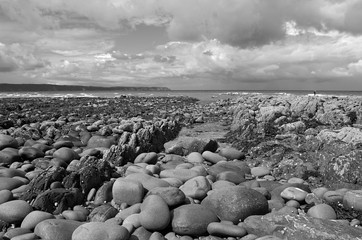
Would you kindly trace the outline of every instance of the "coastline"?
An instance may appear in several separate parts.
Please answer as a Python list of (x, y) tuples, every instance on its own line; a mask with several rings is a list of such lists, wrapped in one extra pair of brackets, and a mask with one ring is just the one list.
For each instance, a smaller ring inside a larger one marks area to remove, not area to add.
[[(0, 170), (5, 189), (12, 192), (12, 198), (0, 205), (0, 219), (8, 212), (18, 220), (8, 223), (19, 226), (26, 216), (35, 210), (47, 212), (51, 218), (61, 218), (68, 223), (86, 224), (97, 218), (115, 222), (136, 237), (140, 228), (146, 229), (149, 236), (160, 230), (126, 223), (134, 220), (118, 217), (123, 210), (143, 204), (147, 200), (154, 187), (163, 189), (177, 194), (172, 201), (159, 205), (163, 201), (158, 198), (154, 206), (159, 207), (159, 212), (151, 216), (156, 223), (163, 222), (162, 234), (189, 235), (171, 222), (179, 221), (178, 215), (171, 215), (170, 211), (181, 211), (182, 222), (188, 224), (186, 229), (194, 229), (196, 218), (189, 206), (211, 209), (226, 194), (229, 200), (215, 219), (229, 221), (234, 231), (228, 230), (225, 237), (230, 237), (237, 229), (239, 238), (246, 235), (257, 235), (264, 218), (270, 219), (270, 229), (264, 229), (272, 234), (292, 237), (297, 228), (305, 239), (314, 239), (313, 232), (298, 228), (299, 224), (318, 231), (322, 234), (341, 234), (334, 229), (343, 227), (343, 233), (352, 238), (362, 233), (362, 229), (350, 226), (357, 221), (362, 221), (360, 205), (353, 205), (359, 197), (362, 181), (359, 171), (362, 167), (360, 162), (362, 138), (362, 99), (358, 96), (318, 96), (282, 94), (238, 93), (231, 92), (219, 95), (226, 98), (213, 97), (214, 92), (204, 97), (200, 91), (197, 98), (182, 96), (145, 96), (121, 95), (117, 97), (57, 97), (1, 98), (0, 135), (0, 159), (2, 166)], [(199, 220), (206, 226), (194, 232), (193, 236), (207, 237), (219, 228), (208, 230), (210, 216)], [(7, 204), (21, 204), (32, 210), (25, 215), (11, 209)], [(48, 194), (58, 196), (62, 204), (55, 205), (48, 200)], [(10, 186), (15, 177), (13, 169), (26, 180)], [(45, 236), (49, 230), (39, 227), (33, 232), (37, 236)], [(310, 210), (322, 203), (331, 207), (327, 210)], [(82, 201), (71, 201), (59, 197), (64, 193)], [(319, 225), (315, 226), (315, 217), (327, 212), (327, 217), (319, 220)], [(333, 201), (337, 191), (343, 206)], [(78, 208), (88, 210), (82, 215), (75, 215)], [(235, 205), (246, 207), (235, 215)], [(282, 234), (273, 224), (281, 225), (285, 229)], [(142, 214), (136, 216), (144, 221), (150, 216)], [(290, 217), (295, 224), (290, 224), (282, 219)], [(340, 220), (332, 226), (329, 218)], [(58, 173), (61, 179), (48, 179)], [(70, 234), (64, 229), (56, 234)], [(45, 180), (49, 180), (49, 185), (42, 185)], [(127, 190), (130, 184), (134, 187), (132, 191)], [(58, 220), (48, 219), (48, 223)]]

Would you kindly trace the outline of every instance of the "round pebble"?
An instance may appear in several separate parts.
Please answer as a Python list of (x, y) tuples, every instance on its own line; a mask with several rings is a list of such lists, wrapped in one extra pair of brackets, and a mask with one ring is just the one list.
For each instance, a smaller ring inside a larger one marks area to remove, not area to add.
[(130, 235), (127, 229), (122, 226), (116, 225), (117, 224), (112, 224), (100, 222), (90, 222), (83, 224), (73, 231), (71, 238), (73, 240), (128, 240)]
[(348, 209), (353, 209), (357, 211), (362, 211), (362, 190), (352, 190), (347, 192), (346, 192), (343, 197), (343, 205)]
[(256, 177), (262, 177), (266, 175), (269, 175), (270, 173), (270, 172), (269, 168), (261, 166), (259, 167), (255, 167), (251, 168), (251, 174)]
[(284, 199), (291, 200), (291, 199), (299, 201), (303, 201), (308, 193), (305, 191), (299, 188), (295, 187), (287, 187), (281, 192), (280, 196), (284, 198)]
[(211, 190), (211, 185), (207, 179), (203, 176), (197, 176), (185, 182), (180, 188), (181, 191), (188, 197), (190, 197), (194, 199), (198, 199), (201, 200), (206, 197), (208, 191)]
[(228, 160), (224, 157), (216, 153), (214, 153), (210, 151), (204, 151), (202, 154), (202, 156), (205, 160), (214, 164), (221, 161), (225, 161)]
[(229, 224), (221, 222), (211, 222), (207, 227), (207, 231), (210, 235), (224, 237), (242, 237), (246, 235), (247, 233), (245, 229), (237, 225)]
[(124, 202), (130, 205), (134, 205), (133, 204), (142, 202), (145, 192), (144, 188), (142, 184), (136, 181), (128, 179), (122, 178), (118, 178), (114, 183), (112, 189), (113, 200), (118, 204), (120, 204)]
[(30, 204), (23, 200), (11, 200), (13, 201), (9, 201), (2, 204), (0, 204), (0, 219), (6, 222), (13, 224), (19, 223), (33, 210)]
[(326, 219), (336, 219), (336, 214), (334, 210), (330, 205), (326, 204), (319, 204), (314, 206), (308, 210), (307, 214), (312, 217)]
[(157, 231), (165, 229), (168, 225), (170, 221), (171, 218), (169, 208), (167, 204), (163, 199), (163, 198), (157, 195), (148, 195), (144, 200), (141, 206), (140, 221), (141, 225), (148, 230), (153, 231)]

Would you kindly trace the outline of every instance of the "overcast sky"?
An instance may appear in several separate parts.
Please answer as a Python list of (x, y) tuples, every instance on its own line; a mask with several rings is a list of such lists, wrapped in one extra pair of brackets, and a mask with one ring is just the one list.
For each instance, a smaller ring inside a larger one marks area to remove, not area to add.
[(0, 83), (39, 83), (106, 86), (165, 86), (174, 89), (215, 89), (264, 90), (269, 89), (362, 90), (362, 0), (0, 0)]

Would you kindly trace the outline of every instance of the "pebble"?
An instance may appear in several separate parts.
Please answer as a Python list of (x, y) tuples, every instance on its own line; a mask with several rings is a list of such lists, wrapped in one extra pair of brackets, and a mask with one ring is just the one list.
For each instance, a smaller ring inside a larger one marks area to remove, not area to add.
[(245, 158), (245, 156), (242, 152), (235, 148), (231, 147), (228, 147), (224, 148), (220, 148), (218, 152), (219, 155), (223, 157), (224, 157), (229, 160), (233, 160), (235, 159), (240, 160), (244, 158)]
[(25, 175), (26, 173), (22, 170), (10, 168), (3, 168), (5, 169), (0, 169), (0, 177), (7, 177), (11, 178), (16, 176), (21, 177), (25, 177)]
[(225, 188), (236, 186), (237, 185), (233, 183), (225, 180), (217, 180), (216, 182), (212, 183), (212, 188), (213, 190)]
[[(257, 215), (266, 214), (268, 211), (268, 202), (266, 198), (260, 193), (252, 189), (248, 189), (240, 186), (230, 187), (231, 188), (213, 190), (213, 193), (210, 194), (200, 203), (204, 206), (210, 209), (216, 213), (220, 220), (228, 220), (234, 222), (234, 224), (244, 220), (247, 217), (251, 215)], [(236, 209), (235, 206), (239, 206)]]
[(4, 177), (0, 177), (0, 190), (12, 190), (21, 186), (24, 184), (23, 181), (20, 180), (15, 178)]
[(136, 203), (138, 204), (135, 204), (129, 207), (122, 210), (118, 213), (116, 217), (121, 219), (124, 220), (129, 216), (133, 214), (136, 214), (141, 212), (141, 203)]
[(132, 214), (126, 217), (123, 221), (122, 225), (126, 227), (128, 230), (128, 227), (126, 226), (132, 225), (134, 230), (135, 229), (136, 229), (141, 226), (140, 218), (140, 214), (139, 213), (135, 213), (133, 214)]
[(143, 173), (135, 173), (127, 176), (124, 178), (127, 179), (134, 180), (142, 184), (144, 188), (148, 190), (149, 191), (154, 188), (157, 187), (167, 187), (171, 185), (167, 182), (163, 180)]
[(50, 213), (44, 211), (40, 211), (36, 210), (31, 212), (23, 219), (23, 220), (21, 223), (21, 227), (33, 230), (37, 224), (47, 219), (52, 219), (56, 218)]
[(53, 158), (58, 158), (63, 160), (68, 164), (73, 160), (75, 159), (79, 159), (79, 155), (73, 150), (69, 148), (65, 147), (61, 147), (53, 153)]
[(0, 134), (0, 150), (1, 150), (8, 147), (14, 148), (18, 148), (18, 143), (15, 138), (12, 137), (8, 135), (2, 134)]
[(314, 206), (308, 210), (307, 215), (308, 215), (312, 217), (326, 219), (335, 219), (337, 218), (336, 214), (334, 210), (330, 205), (326, 204), (319, 204)]
[(256, 177), (264, 177), (265, 175), (269, 175), (270, 173), (270, 172), (269, 168), (260, 166), (261, 167), (255, 167), (251, 168), (251, 174)]
[(9, 165), (15, 162), (20, 161), (22, 160), (19, 154), (17, 149), (8, 147), (0, 151), (0, 163), (4, 164), (5, 165)]
[(141, 225), (146, 229), (152, 231), (157, 231), (165, 229), (168, 225), (170, 223), (171, 217), (168, 205), (167, 204), (163, 199), (163, 198), (157, 195), (148, 195), (144, 200), (141, 206), (141, 211), (139, 216)]
[(323, 199), (328, 203), (343, 203), (344, 194), (340, 192), (334, 191), (328, 191), (323, 194)]
[(13, 194), (10, 190), (6, 189), (2, 190), (0, 190), (0, 204), (7, 202), (13, 199)]
[(163, 198), (169, 207), (174, 207), (176, 206), (184, 203), (186, 198), (184, 191), (180, 188), (176, 187), (157, 187), (152, 189), (147, 193), (146, 197), (150, 195), (158, 195)]
[(215, 222), (219, 222), (219, 220), (215, 213), (210, 209), (202, 205), (196, 204), (186, 204), (188, 205), (183, 205), (173, 210), (172, 229), (176, 234), (194, 236), (199, 236), (204, 235), (207, 231), (207, 227), (210, 223)]
[(61, 213), (64, 218), (66, 219), (78, 221), (83, 222), (87, 220), (87, 216), (84, 212), (80, 211), (68, 210), (66, 210)]
[(122, 178), (118, 178), (114, 183), (112, 189), (113, 201), (114, 199), (115, 203), (120, 204), (124, 202), (130, 205), (131, 205), (142, 202), (145, 192), (143, 185), (140, 183), (131, 179)]
[(188, 169), (184, 169), (180, 168), (178, 169), (174, 168), (176, 169), (170, 169), (161, 171), (160, 173), (160, 177), (163, 178), (175, 178), (179, 179), (183, 182), (185, 182), (193, 178), (198, 176), (198, 173), (192, 170)]
[(35, 233), (31, 232), (31, 233), (22, 234), (14, 237), (10, 239), (13, 240), (31, 240), (38, 239), (38, 237)]
[(84, 223), (80, 222), (71, 220), (59, 219), (47, 219), (37, 224), (34, 230), (34, 233), (42, 239), (47, 240), (61, 240), (72, 239), (72, 235), (75, 229)]
[(10, 229), (4, 234), (3, 239), (12, 239), (17, 236), (25, 234), (31, 233), (33, 232), (29, 229), (23, 228), (19, 227), (21, 228), (14, 228)]
[(148, 152), (146, 153), (142, 153), (138, 155), (134, 161), (134, 163), (140, 163), (155, 164), (157, 162), (158, 158), (157, 153), (153, 152)]
[(237, 225), (222, 223), (224, 222), (211, 222), (207, 227), (207, 231), (210, 235), (224, 237), (242, 237), (246, 235), (247, 233), (245, 229)]
[(1, 204), (0, 205), (0, 219), (11, 224), (21, 223), (23, 220), (33, 209), (30, 204), (23, 200), (12, 200)]
[(215, 164), (221, 161), (225, 161), (228, 159), (216, 153), (214, 153), (210, 151), (205, 151), (202, 153), (202, 157), (207, 161), (211, 163)]
[(186, 160), (191, 163), (196, 164), (200, 164), (204, 162), (204, 158), (202, 157), (201, 153), (197, 152), (192, 152), (186, 156)]
[(180, 189), (187, 197), (191, 197), (191, 198), (200, 200), (204, 199), (207, 195), (208, 191), (212, 190), (211, 189), (211, 185), (207, 179), (203, 176), (197, 176), (185, 182), (180, 188)]
[(33, 160), (37, 158), (44, 157), (45, 154), (39, 149), (32, 147), (23, 147), (19, 149), (19, 154), (22, 159), (29, 160)]
[(234, 171), (225, 171), (220, 173), (216, 176), (216, 180), (224, 180), (235, 184), (239, 184), (245, 181), (243, 174), (238, 173)]
[(352, 190), (346, 192), (343, 197), (343, 206), (348, 209), (353, 209), (357, 211), (362, 211), (362, 190)]
[(130, 235), (127, 229), (122, 226), (100, 222), (91, 222), (83, 224), (73, 231), (71, 238), (73, 240), (124, 240), (128, 240)]
[(295, 187), (287, 187), (282, 191), (280, 195), (284, 198), (288, 200), (292, 200), (291, 199), (299, 201), (303, 201), (308, 193), (305, 191), (299, 188)]

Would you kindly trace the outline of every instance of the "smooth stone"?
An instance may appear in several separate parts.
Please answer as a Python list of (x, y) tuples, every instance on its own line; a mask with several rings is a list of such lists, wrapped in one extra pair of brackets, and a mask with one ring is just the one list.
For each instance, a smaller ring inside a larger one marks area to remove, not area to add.
[(26, 174), (24, 171), (17, 169), (7, 168), (3, 168), (5, 169), (0, 169), (0, 177), (9, 177), (11, 178), (17, 176), (21, 177), (25, 177), (25, 173)]
[(148, 165), (144, 168), (152, 173), (152, 175), (159, 174), (161, 170), (159, 166), (158, 165), (154, 165), (150, 164)]
[(237, 185), (233, 183), (228, 181), (222, 180), (217, 180), (216, 182), (212, 183), (212, 190), (220, 189), (225, 188), (236, 186)]
[(307, 215), (312, 217), (326, 219), (335, 219), (337, 218), (336, 213), (332, 207), (330, 205), (326, 204), (319, 204), (314, 206), (308, 210)]
[(288, 215), (291, 214), (298, 214), (298, 208), (291, 206), (285, 206), (278, 210), (279, 214), (280, 213)]
[(123, 226), (127, 228), (128, 229), (129, 227), (127, 226), (132, 225), (134, 230), (135, 229), (136, 229), (141, 226), (140, 218), (140, 214), (138, 213), (134, 213), (136, 214), (132, 214), (128, 216), (123, 220), (122, 225)]
[(179, 179), (175, 178), (162, 178), (162, 180), (168, 183), (171, 187), (175, 187), (177, 188), (181, 186), (182, 184), (183, 186), (183, 182)]
[(166, 238), (159, 232), (153, 232), (149, 239), (150, 240), (166, 240)]
[(57, 158), (54, 158), (50, 160), (49, 165), (52, 166), (58, 167), (62, 167), (66, 169), (68, 165), (68, 164), (65, 160)]
[(34, 230), (34, 233), (42, 239), (47, 240), (70, 240), (72, 239), (72, 235), (75, 229), (76, 229), (84, 223), (76, 221), (63, 219), (47, 219), (37, 224)]
[(64, 218), (66, 219), (78, 221), (83, 222), (87, 220), (87, 215), (83, 213), (85, 212), (79, 211), (70, 210), (66, 210), (61, 213)]
[(219, 189), (215, 190), (204, 199), (201, 203), (204, 206), (210, 209), (216, 213), (220, 220), (227, 220), (231, 221), (235, 224), (243, 220), (247, 217), (251, 215), (260, 215), (268, 213), (268, 201), (262, 194), (255, 190), (246, 188), (241, 186), (237, 186), (224, 189)]
[(245, 158), (245, 156), (242, 152), (235, 148), (231, 147), (225, 147), (227, 148), (223, 148), (219, 149), (218, 153), (219, 155), (224, 157), (229, 160), (233, 160), (235, 159), (240, 160)]
[(207, 171), (208, 173), (216, 178), (216, 176), (222, 172), (229, 171), (233, 171), (237, 173), (243, 177), (245, 177), (245, 174), (250, 174), (251, 172), (250, 167), (245, 162), (241, 161), (232, 161), (226, 162), (222, 161), (218, 163), (213, 165), (207, 169)]
[(71, 240), (128, 240), (130, 235), (127, 229), (122, 226), (116, 225), (117, 224), (112, 224), (100, 222), (91, 222), (83, 224), (73, 231), (72, 235)]
[(191, 197), (191, 198), (200, 200), (204, 199), (207, 195), (207, 192), (211, 190), (211, 185), (209, 181), (203, 176), (197, 176), (185, 182), (180, 188), (180, 189), (187, 197)]
[(114, 183), (112, 189), (112, 193), (114, 201), (118, 204), (125, 203), (131, 205), (142, 202), (145, 193), (145, 189), (141, 183), (131, 179), (122, 178), (118, 178)]
[(345, 193), (343, 199), (343, 206), (348, 209), (352, 209), (358, 211), (362, 211), (362, 190), (350, 190)]
[(107, 181), (109, 182), (104, 182), (102, 186), (99, 188), (98, 189), (95, 194), (94, 200), (93, 204), (98, 205), (102, 204), (106, 202), (110, 202), (113, 198), (113, 192), (112, 194), (113, 188), (113, 186), (115, 181)]
[(136, 173), (141, 173), (146, 174), (151, 176), (153, 175), (151, 171), (142, 166), (134, 165), (129, 166), (126, 170), (125, 175), (126, 176)]
[(205, 178), (208, 174), (204, 166), (200, 165), (195, 165), (197, 166), (193, 166), (193, 167), (189, 169), (196, 172), (197, 172), (198, 176), (205, 176)]
[(186, 204), (188, 205), (183, 205), (173, 210), (172, 226), (172, 230), (176, 233), (181, 235), (198, 236), (203, 235), (207, 233), (207, 227), (210, 223), (214, 222), (218, 222), (219, 220), (215, 213), (211, 210), (203, 205), (195, 204)]
[(86, 215), (87, 217), (90, 213), (90, 211), (85, 207), (81, 205), (77, 205), (73, 207), (74, 212), (75, 211), (79, 211)]
[(22, 160), (19, 154), (17, 149), (13, 148), (11, 148), (7, 147), (0, 151), (0, 163), (7, 165), (9, 165), (15, 162), (22, 161)]
[(141, 211), (139, 216), (141, 225), (146, 229), (152, 231), (157, 231), (165, 229), (169, 224), (171, 219), (171, 216), (168, 205), (167, 205), (166, 201), (164, 201), (162, 197), (157, 195), (148, 195), (144, 200), (141, 206)]
[(31, 205), (25, 201), (23, 200), (11, 200), (13, 201), (9, 201), (2, 204), (0, 204), (0, 219), (11, 224), (13, 224), (20, 223), (33, 209)]
[(156, 164), (158, 158), (157, 153), (153, 152), (149, 152), (145, 153), (142, 153), (138, 155), (134, 161), (134, 163), (141, 163)]
[(43, 152), (39, 149), (32, 147), (23, 147), (19, 149), (19, 155), (20, 155), (22, 159), (29, 160), (33, 160), (37, 158), (40, 158), (45, 156), (44, 152)]
[(120, 211), (116, 216), (116, 218), (120, 218), (120, 219), (124, 220), (129, 216), (133, 214), (137, 214), (141, 212), (141, 203), (136, 203), (138, 204), (135, 204), (127, 208)]
[(23, 228), (19, 227), (21, 228), (16, 228), (8, 229), (8, 231), (4, 234), (3, 239), (12, 239), (17, 236), (30, 233), (33, 232), (29, 229)]
[(202, 153), (202, 157), (207, 161), (211, 163), (215, 164), (221, 161), (225, 161), (228, 160), (224, 157), (216, 153), (209, 151), (205, 151)]
[(325, 187), (318, 187), (320, 188), (316, 188), (312, 190), (312, 193), (314, 193), (316, 197), (317, 197), (321, 199), (322, 199), (324, 195), (328, 190), (329, 192), (329, 189)]
[(189, 169), (193, 167), (194, 165), (194, 164), (186, 162), (187, 163), (182, 163), (176, 166), (175, 169)]
[(245, 181), (245, 179), (243, 175), (238, 173), (234, 171), (225, 171), (220, 173), (216, 176), (216, 180), (224, 180), (235, 184), (239, 184)]
[(285, 199), (289, 200), (293, 199), (299, 201), (304, 201), (305, 198), (308, 193), (305, 191), (299, 188), (295, 187), (287, 187), (282, 191), (280, 195)]
[(288, 201), (284, 204), (289, 207), (299, 208), (300, 207), (300, 203), (296, 200), (292, 200), (294, 199)]
[(143, 173), (133, 173), (135, 174), (131, 174), (125, 177), (125, 179), (129, 179), (134, 180), (142, 184), (144, 188), (148, 190), (149, 191), (154, 188), (157, 187), (169, 187), (170, 185), (168, 182), (164, 181), (163, 180)]
[(339, 192), (335, 191), (328, 191), (323, 194), (323, 199), (328, 203), (343, 203), (344, 193)]
[(14, 148), (18, 148), (18, 143), (15, 138), (12, 137), (8, 135), (2, 134), (0, 134), (0, 150), (1, 150), (8, 147)]
[(185, 169), (179, 168), (181, 169), (172, 169), (164, 170), (160, 172), (160, 178), (175, 178), (179, 179), (184, 182), (185, 182), (188, 180), (198, 176), (198, 173), (189, 169)]
[(57, 149), (64, 147), (70, 148), (74, 147), (74, 143), (72, 141), (66, 140), (60, 140), (56, 142), (53, 145), (54, 148)]
[(184, 203), (186, 198), (185, 193), (180, 189), (176, 187), (157, 187), (152, 189), (147, 193), (146, 197), (150, 195), (157, 195), (163, 198), (169, 207), (173, 207)]
[(76, 159), (79, 159), (79, 156), (75, 151), (71, 149), (66, 147), (64, 147), (57, 149), (53, 154), (53, 158), (58, 158), (64, 160), (68, 165), (72, 160)]
[(0, 204), (7, 202), (13, 199), (13, 194), (10, 190), (6, 189), (2, 189), (4, 190), (0, 190)]
[(270, 170), (269, 168), (260, 166), (261, 167), (252, 167), (251, 170), (251, 174), (256, 177), (262, 177), (266, 175), (269, 175), (270, 174)]
[(152, 232), (148, 230), (142, 226), (134, 230), (132, 234), (129, 239), (132, 240), (149, 240), (149, 239), (152, 234)]
[(207, 232), (211, 235), (215, 236), (228, 237), (242, 237), (246, 235), (247, 233), (245, 229), (237, 225), (229, 224), (221, 222), (211, 222), (207, 227)]
[(10, 239), (13, 240), (34, 240), (38, 239), (38, 238), (35, 233), (31, 232), (31, 233), (22, 234), (14, 237)]
[(295, 177), (291, 177), (293, 178), (289, 178), (287, 182), (287, 183), (291, 183), (291, 184), (295, 183), (302, 184), (306, 182), (303, 180), (303, 179)]
[(191, 163), (196, 164), (200, 164), (204, 162), (204, 158), (202, 157), (201, 153), (197, 152), (192, 152), (186, 156), (186, 160)]

